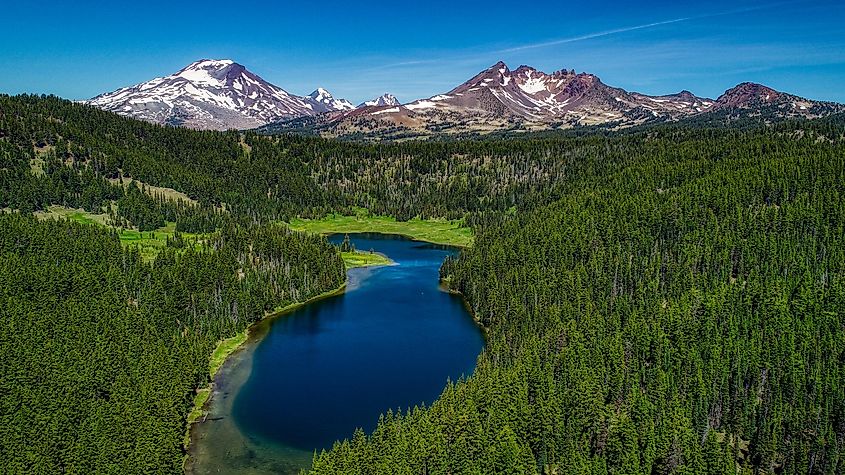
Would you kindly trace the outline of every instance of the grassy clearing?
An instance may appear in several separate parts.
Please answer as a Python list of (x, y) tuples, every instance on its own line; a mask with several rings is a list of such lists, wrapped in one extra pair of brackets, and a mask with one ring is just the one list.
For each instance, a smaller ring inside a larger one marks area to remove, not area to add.
[[(167, 240), (175, 235), (175, 223), (171, 222), (167, 222), (164, 226), (154, 231), (142, 232), (131, 229), (124, 229), (120, 230), (119, 235), (121, 243), (125, 246), (134, 246), (138, 247), (143, 259), (147, 261), (153, 260), (163, 247), (167, 246)], [(201, 234), (185, 233), (179, 233), (185, 241), (192, 242), (195, 247), (199, 247), (201, 240), (206, 236)]]
[[(142, 232), (132, 229), (119, 229), (119, 236), (122, 246), (134, 246), (138, 248), (142, 258), (146, 261), (152, 261), (167, 244), (168, 238), (172, 238), (175, 232), (175, 223), (169, 221), (166, 225), (154, 231)], [(113, 227), (107, 213), (93, 213), (80, 209), (73, 209), (55, 205), (50, 207), (45, 211), (37, 211), (33, 214), (39, 219), (68, 219), (85, 224), (93, 224), (108, 227)], [(181, 233), (182, 237), (187, 241), (192, 241), (197, 245), (204, 235)]]
[[(140, 185), (145, 188), (148, 193), (153, 196), (159, 195), (164, 197), (165, 199), (173, 201), (183, 201), (192, 205), (198, 204), (198, 201), (192, 199), (186, 194), (170, 188), (161, 187), (149, 185), (140, 181), (134, 180), (136, 184)], [(117, 178), (109, 179), (109, 181), (115, 184), (120, 184), (125, 187), (133, 180), (128, 177), (123, 177), (121, 178)]]
[(204, 414), (202, 409), (209, 398), (211, 393), (211, 388), (204, 388), (197, 391), (193, 402), (194, 406), (188, 416), (188, 423), (190, 424), (200, 419)]
[(134, 230), (121, 230), (119, 234), (121, 244), (125, 246), (134, 246), (138, 248), (142, 258), (146, 261), (153, 261), (161, 249), (165, 247), (167, 238), (170, 234), (159, 232), (141, 232)]
[(38, 219), (68, 219), (85, 224), (97, 224), (103, 226), (110, 226), (110, 221), (108, 215), (104, 213), (93, 213), (80, 209), (74, 209), (61, 206), (53, 205), (46, 210), (33, 212)]
[(209, 368), (209, 372), (212, 380), (226, 359), (239, 348), (247, 340), (248, 334), (248, 329), (245, 329), (234, 336), (223, 340), (219, 343), (210, 357)]
[(353, 216), (330, 215), (318, 220), (311, 220), (295, 218), (290, 221), (289, 225), (292, 229), (320, 234), (372, 232), (403, 235), (417, 240), (461, 247), (469, 247), (473, 241), (472, 229), (463, 226), (462, 220), (427, 220), (415, 219), (405, 222), (397, 222), (395, 218), (382, 216), (371, 216), (364, 213)]
[(341, 254), (347, 269), (359, 267), (376, 266), (390, 265), (394, 263), (390, 258), (381, 254), (368, 252), (355, 251), (353, 252), (342, 252)]
[[(167, 241), (175, 235), (175, 222), (167, 222), (164, 226), (154, 231), (142, 232), (132, 229), (120, 229), (119, 236), (122, 245), (127, 246), (134, 246), (138, 248), (143, 259), (148, 262), (154, 260), (162, 248), (167, 247)], [(184, 233), (180, 233), (181, 237), (188, 243), (199, 249), (201, 241), (208, 236), (203, 234)]]

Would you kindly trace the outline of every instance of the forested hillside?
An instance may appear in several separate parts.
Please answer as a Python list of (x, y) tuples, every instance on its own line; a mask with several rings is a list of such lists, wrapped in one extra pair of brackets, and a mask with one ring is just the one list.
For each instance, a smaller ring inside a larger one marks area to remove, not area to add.
[[(0, 473), (180, 472), (185, 419), (194, 389), (208, 381), (208, 358), (217, 340), (230, 336), (273, 308), (336, 288), (344, 279), (339, 253), (322, 238), (291, 232), (275, 221), (350, 212), (359, 207), (403, 220), (415, 216), (461, 218), (476, 232), (475, 244), (441, 269), (453, 289), (464, 294), (489, 336), (473, 377), (449, 385), (432, 407), (387, 413), (373, 435), (361, 432), (315, 459), (314, 473), (730, 473), (841, 473), (845, 423), (845, 128), (842, 117), (766, 125), (750, 122), (681, 123), (627, 130), (503, 140), (361, 144), (293, 136), (266, 136), (251, 132), (204, 132), (146, 124), (52, 97), (0, 96), (0, 209), (0, 269)], [(51, 204), (110, 214), (115, 225), (151, 230), (175, 221), (177, 230), (205, 233), (189, 245), (173, 238), (152, 262), (144, 262), (133, 248), (121, 248), (116, 231), (65, 222), (37, 222), (28, 215)], [(157, 195), (154, 186), (186, 193), (192, 202)]]
[(248, 132), (205, 132), (147, 124), (53, 97), (23, 96), (0, 96), (0, 150), (4, 165), (0, 170), (0, 207), (35, 211), (53, 203), (96, 211), (128, 194), (113, 183), (119, 177), (130, 177), (140, 183), (175, 189), (198, 201), (197, 208), (128, 196), (126, 205), (116, 211), (133, 225), (151, 230), (157, 219), (175, 221), (181, 231), (206, 231), (220, 222), (215, 212), (222, 209), (249, 222), (323, 215), (330, 212), (351, 213), (353, 207), (364, 207), (375, 213), (407, 219), (415, 216), (461, 218), (467, 213), (502, 212), (514, 206), (530, 207), (547, 202), (553, 191), (588, 160), (608, 156), (629, 156), (641, 152), (641, 138), (593, 136), (501, 141), (417, 142), (382, 144), (361, 144), (295, 136), (266, 136)]
[[(365, 207), (372, 212), (407, 219), (415, 216), (455, 218), (517, 208), (524, 209), (551, 202), (586, 167), (595, 167), (696, 140), (743, 140), (744, 134), (759, 134), (759, 122), (710, 121), (613, 132), (596, 129), (590, 134), (539, 135), (528, 139), (368, 144), (295, 136), (266, 136), (248, 132), (211, 132), (159, 126), (129, 119), (53, 97), (0, 95), (0, 196), (0, 207), (34, 210), (54, 203), (95, 211), (128, 193), (113, 183), (118, 176), (130, 177), (140, 183), (175, 189), (198, 201), (199, 206), (191, 207), (159, 199), (146, 202), (130, 196), (132, 204), (116, 211), (134, 225), (149, 223), (152, 215), (177, 223), (183, 231), (206, 231), (220, 224), (220, 209), (251, 222), (352, 212), (354, 207)], [(816, 121), (783, 122), (775, 130), (791, 131), (809, 128), (828, 138), (838, 138), (842, 116)]]
[(192, 403), (193, 390), (208, 382), (209, 356), (219, 339), (233, 335), (278, 306), (302, 300), (340, 286), (345, 279), (338, 251), (321, 238), (292, 232), (278, 226), (250, 229), (225, 229), (199, 250), (178, 247), (178, 243), (161, 251), (154, 262), (146, 265), (133, 248), (122, 249), (115, 233), (94, 226), (52, 221), (40, 222), (31, 217), (10, 214), (0, 215), (0, 407), (0, 473), (175, 473), (181, 471), (183, 456), (182, 445), (186, 416)]
[[(835, 144), (813, 133), (760, 130), (752, 133), (688, 134), (671, 146), (646, 145), (642, 154), (620, 158), (609, 154), (591, 162), (557, 202), (483, 228), (472, 247), (441, 270), (467, 298), (477, 317), (490, 329), (488, 343), (473, 377), (449, 386), (431, 408), (387, 414), (372, 435), (358, 434), (316, 458), (312, 473), (736, 473), (842, 473), (845, 428), (845, 151), (841, 141)], [(827, 137), (842, 137), (840, 129), (827, 131)]]

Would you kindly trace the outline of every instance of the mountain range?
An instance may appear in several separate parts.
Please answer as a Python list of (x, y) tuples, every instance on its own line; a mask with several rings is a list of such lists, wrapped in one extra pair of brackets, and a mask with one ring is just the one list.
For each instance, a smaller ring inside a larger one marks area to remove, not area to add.
[(274, 130), (296, 130), (304, 127), (324, 135), (376, 134), (388, 132), (422, 136), (442, 133), (487, 132), (506, 129), (535, 130), (602, 124), (628, 126), (652, 121), (675, 120), (723, 111), (745, 115), (766, 114), (775, 117), (817, 117), (845, 110), (843, 105), (806, 99), (754, 83), (741, 83), (715, 99), (699, 97), (688, 91), (659, 96), (651, 96), (606, 85), (596, 75), (563, 69), (549, 74), (525, 65), (512, 70), (502, 62), (498, 62), (450, 91), (404, 104), (388, 93), (354, 107), (348, 100), (335, 98), (321, 87), (307, 96), (298, 96), (268, 82), (234, 61), (205, 59), (192, 63), (176, 73), (98, 96), (85, 102), (109, 111), (161, 124), (178, 125), (201, 129), (246, 129), (267, 126)]

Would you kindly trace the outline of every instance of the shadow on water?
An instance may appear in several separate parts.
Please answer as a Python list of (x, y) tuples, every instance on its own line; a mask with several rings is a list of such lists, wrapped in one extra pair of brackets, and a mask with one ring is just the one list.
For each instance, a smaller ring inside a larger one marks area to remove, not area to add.
[[(350, 234), (350, 239), (357, 249), (381, 252), (397, 262), (397, 266), (351, 269), (346, 293), (316, 302), (283, 316), (265, 321), (254, 330), (243, 350), (231, 357), (217, 375), (207, 420), (194, 426), (188, 473), (296, 473), (309, 466), (314, 452), (331, 446), (333, 441), (350, 437), (357, 426), (372, 431), (379, 416), (389, 408), (402, 410), (435, 400), (447, 382), (471, 373), (483, 344), (483, 334), (466, 310), (460, 297), (443, 292), (438, 285), (438, 268), (447, 255), (458, 253), (454, 248), (417, 242), (396, 236), (373, 234)], [(331, 240), (338, 244), (344, 236), (332, 236)]]

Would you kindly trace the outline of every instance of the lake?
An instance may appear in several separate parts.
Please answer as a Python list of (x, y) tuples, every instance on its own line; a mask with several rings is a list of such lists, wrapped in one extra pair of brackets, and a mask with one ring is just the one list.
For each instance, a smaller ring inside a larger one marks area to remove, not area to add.
[[(194, 426), (189, 473), (295, 473), (309, 466), (314, 451), (330, 447), (335, 440), (351, 437), (357, 426), (371, 432), (382, 412), (432, 403), (439, 395), (448, 380), (471, 374), (484, 343), (483, 332), (471, 318), (461, 298), (439, 289), (438, 270), (446, 256), (458, 253), (454, 249), (393, 236), (374, 234), (350, 234), (351, 243), (359, 250), (373, 250), (389, 256), (396, 265), (348, 270), (347, 292), (306, 305), (286, 315), (266, 320), (256, 327), (244, 349), (232, 356), (218, 373), (207, 420)], [(335, 234), (329, 239), (338, 245), (344, 236)]]

